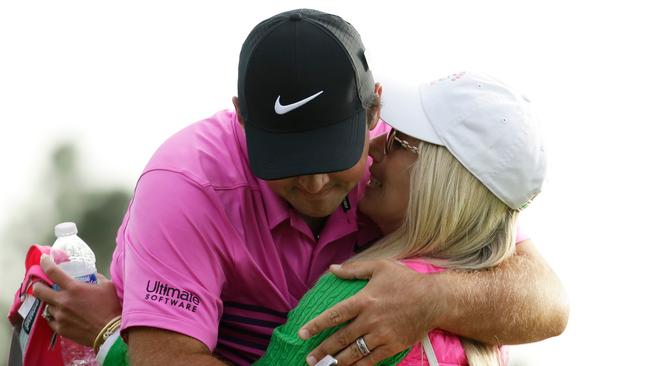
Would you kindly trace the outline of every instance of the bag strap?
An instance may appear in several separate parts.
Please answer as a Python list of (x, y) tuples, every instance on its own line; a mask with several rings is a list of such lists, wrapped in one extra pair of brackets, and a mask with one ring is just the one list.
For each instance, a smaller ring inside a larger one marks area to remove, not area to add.
[(439, 366), (433, 347), (428, 334), (423, 338), (421, 342), (427, 357), (428, 362), (430, 366)]

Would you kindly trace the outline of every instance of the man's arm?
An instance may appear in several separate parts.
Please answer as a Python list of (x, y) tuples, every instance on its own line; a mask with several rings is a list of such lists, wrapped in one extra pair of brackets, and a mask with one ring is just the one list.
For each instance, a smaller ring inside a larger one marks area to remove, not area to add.
[(492, 344), (518, 344), (538, 341), (561, 334), (567, 325), (569, 310), (568, 298), (560, 281), (529, 239), (517, 245), (516, 254), (497, 267), (482, 271), (468, 272), (449, 271), (441, 274), (438, 285), (447, 301), (443, 308), (437, 327), (469, 338)]
[(410, 346), (420, 340), (430, 329), (439, 328), (470, 338), (489, 343), (516, 344), (536, 341), (558, 335), (565, 329), (568, 317), (568, 302), (562, 285), (557, 277), (534, 247), (530, 240), (518, 244), (516, 254), (497, 267), (487, 270), (469, 272), (449, 271), (438, 274), (419, 274), (401, 265), (388, 261), (353, 262), (331, 270), (338, 276), (345, 278), (370, 278), (368, 285), (356, 295), (324, 312), (305, 325), (300, 332), (301, 337), (305, 338), (332, 326), (351, 320), (349, 324), (331, 336), (311, 353), (311, 364), (328, 354), (335, 355), (341, 365), (351, 364), (361, 357), (353, 342), (362, 335), (371, 350), (371, 354), (360, 361), (358, 365), (371, 365)]
[(156, 328), (140, 327), (135, 327), (128, 330), (128, 337), (130, 364), (132, 366), (146, 366), (150, 365), (155, 366), (163, 365), (174, 366), (183, 366), (187, 365), (200, 366), (226, 366), (226, 364), (214, 357), (209, 350), (203, 343), (196, 339), (182, 334)]
[[(129, 211), (129, 221), (123, 232), (118, 235), (118, 243), (123, 245), (124, 298), (121, 327), (129, 332), (138, 327), (151, 330), (140, 337), (140, 332), (135, 332), (135, 337), (129, 339), (129, 358), (146, 365), (155, 360), (165, 360), (159, 365), (167, 365), (176, 359), (192, 366), (193, 357), (197, 357), (196, 365), (203, 357), (212, 361), (209, 350), (213, 348), (217, 342), (219, 320), (222, 307), (220, 296), (225, 277), (219, 251), (212, 245), (222, 239), (212, 219), (218, 215), (226, 215), (206, 202), (210, 202), (210, 197), (201, 185), (181, 174), (165, 171), (149, 171), (140, 178)], [(185, 352), (182, 346), (196, 346)], [(204, 346), (202, 355), (196, 351)], [(142, 344), (154, 346), (150, 350)]]

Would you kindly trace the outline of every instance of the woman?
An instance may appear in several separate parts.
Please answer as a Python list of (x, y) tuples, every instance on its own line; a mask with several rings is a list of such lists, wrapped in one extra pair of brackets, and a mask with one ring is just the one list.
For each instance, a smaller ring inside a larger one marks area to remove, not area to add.
[[(541, 143), (534, 129), (527, 100), (495, 79), (479, 74), (462, 73), (417, 87), (390, 85), (383, 94), (382, 118), (395, 128), (388, 135), (373, 139), (369, 152), (374, 160), (365, 196), (359, 206), (360, 210), (372, 219), (386, 236), (374, 245), (350, 260), (387, 258), (396, 260), (416, 271), (431, 273), (447, 270), (479, 270), (495, 266), (512, 254), (515, 247), (516, 222), (518, 214), (540, 191), (545, 172), (545, 159)], [(326, 309), (360, 290), (367, 281), (344, 281), (326, 273), (290, 314), (286, 323), (275, 330), (268, 349), (258, 365), (281, 365), (304, 364), (309, 351), (339, 328), (328, 329), (306, 341), (298, 338), (298, 331), (304, 323)], [(441, 363), (447, 365), (496, 365), (503, 363), (504, 357), (498, 347), (477, 343), (437, 329), (422, 337), (422, 343), (379, 363), (383, 365), (404, 365)], [(126, 348), (115, 332), (100, 350), (100, 359), (104, 359), (104, 365), (126, 364)], [(366, 356), (372, 349), (372, 339), (357, 339), (357, 350)]]
[[(400, 260), (403, 264), (419, 272), (439, 272), (445, 270), (480, 270), (495, 266), (514, 253), (517, 215), (539, 193), (545, 173), (545, 156), (525, 98), (500, 82), (485, 75), (462, 73), (417, 87), (390, 85), (383, 97), (382, 118), (394, 128), (387, 137), (374, 139), (371, 148), (373, 163), (366, 193), (358, 208), (375, 222), (386, 236), (374, 245), (350, 260), (390, 258)], [(365, 281), (343, 281), (328, 273), (306, 294), (296, 308), (290, 313), (286, 324), (275, 330), (268, 349), (257, 365), (300, 364), (313, 348), (338, 329), (329, 329), (307, 341), (300, 340), (296, 334), (303, 324), (334, 304), (354, 294), (365, 285)], [(381, 365), (425, 365), (423, 353), (428, 348), (434, 352), (427, 352), (428, 364), (461, 365), (498, 365), (506, 362), (499, 347), (483, 344), (435, 329), (412, 349), (382, 361)], [(359, 351), (363, 354), (369, 353), (372, 340), (357, 340)]]

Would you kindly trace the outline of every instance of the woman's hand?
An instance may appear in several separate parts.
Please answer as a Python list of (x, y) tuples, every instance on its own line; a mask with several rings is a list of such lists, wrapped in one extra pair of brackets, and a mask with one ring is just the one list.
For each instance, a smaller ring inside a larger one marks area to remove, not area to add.
[(35, 284), (33, 288), (33, 295), (48, 304), (48, 312), (51, 316), (51, 320), (48, 320), (50, 327), (58, 334), (85, 346), (92, 346), (95, 338), (104, 326), (112, 319), (121, 314), (121, 305), (111, 281), (98, 273), (98, 284), (91, 284), (80, 282), (69, 276), (54, 263), (48, 255), (42, 255), (40, 264), (43, 270), (50, 279), (59, 286), (60, 290), (56, 291), (44, 284), (40, 283)]
[[(433, 291), (428, 283), (423, 282), (424, 276), (396, 262), (387, 260), (353, 262), (340, 266), (333, 266), (329, 269), (340, 278), (370, 279), (369, 283), (357, 294), (327, 310), (303, 326), (299, 333), (301, 338), (306, 339), (326, 329), (350, 320), (350, 324), (346, 325), (320, 344), (308, 357), (307, 361), (311, 366), (328, 354), (336, 358), (339, 366), (352, 365), (373, 365), (408, 348), (423, 338), (431, 328), (430, 318), (436, 318), (430, 313), (437, 312), (436, 304), (423, 302), (423, 294), (429, 294)], [(365, 358), (356, 343), (358, 337), (362, 337), (370, 352)]]

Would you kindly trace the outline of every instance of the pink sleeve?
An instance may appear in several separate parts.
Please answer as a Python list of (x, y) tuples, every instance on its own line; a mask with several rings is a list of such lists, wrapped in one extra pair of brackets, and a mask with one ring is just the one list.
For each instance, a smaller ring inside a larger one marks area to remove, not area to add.
[(206, 190), (179, 173), (164, 171), (153, 171), (144, 174), (139, 180), (130, 210), (130, 217), (125, 229), (124, 268), (124, 295), (122, 329), (137, 326), (161, 328), (190, 336), (202, 342), (211, 350), (216, 346), (220, 316), (223, 306), (220, 298), (224, 277), (221, 265), (222, 260), (212, 244), (222, 241), (212, 221), (219, 212), (212, 207)]
[(528, 240), (530, 239), (529, 235), (524, 231), (526, 230), (522, 230), (521, 226), (518, 222), (517, 225), (517, 230), (515, 239), (515, 243), (519, 244), (520, 243), (526, 240)]
[(417, 272), (422, 273), (434, 273), (443, 272), (447, 269), (435, 266), (427, 261), (426, 259), (416, 258), (410, 258), (408, 259), (403, 259), (399, 261), (404, 265)]
[(380, 119), (374, 129), (370, 131), (370, 137), (371, 139), (382, 135), (382, 134), (386, 134), (391, 131), (391, 126), (387, 124), (387, 123)]

